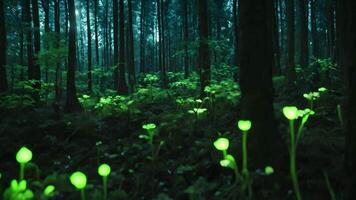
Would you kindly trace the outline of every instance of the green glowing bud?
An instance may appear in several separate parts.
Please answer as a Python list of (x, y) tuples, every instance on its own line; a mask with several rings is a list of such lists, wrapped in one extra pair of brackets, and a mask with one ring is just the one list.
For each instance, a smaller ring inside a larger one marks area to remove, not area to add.
[(107, 164), (101, 164), (98, 169), (98, 173), (100, 176), (104, 176), (104, 177), (108, 176), (111, 172), (111, 167)]
[(23, 147), (17, 152), (16, 157), (17, 162), (22, 163), (20, 164), (28, 163), (32, 158), (32, 152), (28, 149), (29, 148)]
[(83, 189), (85, 188), (87, 183), (87, 179), (85, 174), (79, 171), (75, 172), (70, 176), (70, 182), (78, 189)]
[(27, 188), (27, 184), (26, 180), (23, 180), (19, 182), (17, 186), (17, 189), (20, 191), (25, 191)]
[(322, 87), (318, 89), (319, 92), (323, 92), (322, 93), (327, 91), (328, 90), (324, 87)]
[(266, 166), (265, 169), (265, 173), (266, 175), (270, 175), (274, 173), (274, 169), (270, 166)]
[(52, 196), (54, 191), (55, 191), (55, 186), (51, 185), (49, 185), (44, 189), (43, 194), (46, 196)]
[(237, 126), (238, 124), (238, 128), (242, 131), (249, 131), (251, 127), (252, 124), (251, 121), (247, 120), (239, 120)]
[(153, 130), (157, 127), (156, 126), (154, 123), (148, 123), (150, 124), (145, 124), (141, 127), (144, 129), (148, 131)]
[(230, 154), (228, 154), (224, 159), (220, 161), (220, 165), (223, 167), (228, 167), (234, 169), (236, 167), (236, 163), (234, 157)]
[(223, 167), (229, 167), (231, 165), (231, 161), (226, 159), (220, 161), (220, 165)]
[(286, 118), (290, 120), (294, 120), (298, 118), (298, 113), (299, 115), (297, 107), (293, 106), (285, 106), (283, 109), (283, 113)]
[(226, 138), (218, 138), (213, 144), (217, 150), (224, 151), (226, 151), (228, 149), (229, 145), (229, 140)]

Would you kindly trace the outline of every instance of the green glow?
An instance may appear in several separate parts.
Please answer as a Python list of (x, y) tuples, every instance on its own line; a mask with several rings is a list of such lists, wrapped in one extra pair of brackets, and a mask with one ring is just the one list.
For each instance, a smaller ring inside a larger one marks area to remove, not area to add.
[(207, 109), (205, 108), (193, 108), (192, 110), (188, 110), (188, 113), (193, 114), (198, 114), (199, 115), (207, 111)]
[(274, 169), (270, 166), (266, 166), (265, 169), (265, 173), (266, 175), (270, 175), (274, 173)]
[(283, 109), (283, 113), (286, 118), (290, 120), (294, 120), (298, 118), (298, 108), (294, 106), (285, 106)]
[(238, 128), (242, 131), (248, 131), (252, 128), (251, 127), (252, 124), (250, 120), (239, 120), (238, 123)]
[(216, 149), (222, 151), (226, 151), (228, 149), (229, 145), (229, 140), (226, 138), (219, 138), (213, 143)]
[(32, 158), (32, 154), (31, 150), (27, 149), (29, 148), (23, 147), (17, 152), (16, 157), (17, 162), (21, 163), (22, 164), (28, 163)]
[(87, 179), (85, 174), (79, 171), (75, 172), (70, 176), (70, 181), (77, 189), (81, 189), (80, 190), (85, 188), (87, 183)]
[(98, 169), (98, 174), (101, 176), (108, 176), (111, 172), (111, 167), (107, 164), (101, 164)]
[(55, 191), (55, 186), (51, 185), (49, 185), (44, 189), (43, 194), (46, 196), (52, 196), (54, 191)]
[(34, 198), (34, 194), (31, 190), (27, 188), (27, 182), (24, 180), (23, 180), (19, 182), (15, 179), (11, 181), (10, 186), (10, 187), (5, 190), (3, 194), (3, 198), (7, 200), (30, 200)]
[(150, 124), (145, 124), (141, 127), (144, 129), (148, 131), (153, 130), (157, 127), (156, 126), (154, 123), (148, 123)]
[(322, 92), (327, 92), (327, 89), (324, 87), (320, 87), (318, 90), (318, 91), (324, 93)]
[(224, 159), (220, 161), (220, 165), (223, 167), (228, 167), (234, 169), (236, 168), (236, 164), (235, 159), (232, 155), (228, 154), (229, 155), (226, 155)]

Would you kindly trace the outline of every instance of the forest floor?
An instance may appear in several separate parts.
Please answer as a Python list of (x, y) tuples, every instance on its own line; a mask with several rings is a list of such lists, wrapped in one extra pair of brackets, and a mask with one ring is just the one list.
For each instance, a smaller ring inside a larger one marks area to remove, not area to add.
[[(212, 144), (220, 132), (231, 140), (230, 152), (240, 152), (241, 138), (236, 127), (236, 122), (239, 118), (239, 103), (230, 101), (226, 94), (216, 97), (213, 108), (206, 106), (208, 110), (196, 119), (188, 110), (193, 108), (177, 101), (177, 91), (157, 89), (150, 93), (138, 94), (118, 101), (123, 102), (101, 107), (101, 112), (95, 111), (87, 102), (86, 110), (79, 114), (56, 114), (50, 105), (46, 105), (19, 109), (2, 109), (0, 127), (0, 155), (1, 159), (0, 170), (0, 192), (8, 187), (10, 180), (18, 177), (18, 165), (15, 159), (16, 152), (23, 144), (33, 151), (33, 159), (26, 169), (26, 176), (29, 181), (29, 186), (37, 195), (47, 184), (55, 184), (57, 192), (53, 199), (79, 199), (79, 192), (75, 192), (68, 179), (71, 173), (77, 170), (85, 172), (89, 178), (86, 193), (89, 199), (102, 199), (101, 179), (97, 174), (97, 166), (103, 162), (111, 164), (112, 172), (109, 178), (109, 199), (158, 199), (162, 200), (175, 199), (230, 199), (232, 193), (237, 193), (236, 188), (231, 187), (234, 178), (232, 170), (219, 166), (220, 155)], [(312, 200), (322, 200), (330, 198), (324, 174), (327, 173), (332, 187), (339, 199), (343, 199), (344, 172), (343, 174), (344, 135), (337, 116), (336, 106), (342, 99), (336, 90), (331, 89), (323, 95), (315, 102), (315, 113), (307, 123), (305, 132), (297, 151), (298, 173), (303, 199)], [(293, 198), (288, 168), (288, 137), (287, 122), (281, 112), (282, 106), (294, 104), (303, 109), (307, 104), (300, 93), (298, 98), (291, 98), (280, 92), (275, 97), (275, 111), (281, 137), (285, 140), (285, 152), (276, 152), (283, 155), (284, 160), (279, 167), (281, 171), (275, 173), (273, 186), (265, 186), (267, 177), (258, 174), (256, 169), (250, 169), (254, 175), (253, 190), (254, 199), (285, 200)], [(145, 134), (142, 124), (155, 123), (157, 127), (157, 134), (153, 141), (154, 150), (140, 135)], [(112, 106), (123, 106), (131, 105), (114, 113)], [(183, 98), (181, 100), (187, 102), (192, 101)]]

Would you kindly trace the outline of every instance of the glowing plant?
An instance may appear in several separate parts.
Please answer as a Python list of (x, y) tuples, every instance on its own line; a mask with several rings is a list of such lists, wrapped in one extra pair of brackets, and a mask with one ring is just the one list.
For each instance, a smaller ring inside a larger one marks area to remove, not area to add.
[(147, 135), (139, 135), (139, 138), (146, 139), (150, 145), (151, 151), (151, 159), (154, 160), (155, 160), (158, 155), (162, 145), (164, 144), (164, 141), (160, 141), (156, 148), (154, 142), (154, 136), (157, 135), (156, 126), (154, 123), (148, 123), (150, 124), (145, 124), (141, 127), (147, 131)]
[(274, 169), (270, 166), (266, 166), (264, 172), (265, 175), (270, 175), (274, 173)]
[(19, 179), (20, 181), (24, 179), (24, 176), (25, 166), (28, 162), (32, 160), (32, 151), (25, 147), (21, 147), (19, 151), (17, 152), (16, 157), (17, 162), (20, 163), (20, 172)]
[(81, 194), (81, 200), (85, 200), (85, 188), (87, 184), (87, 178), (85, 174), (79, 171), (75, 172), (70, 176), (70, 181), (76, 188), (76, 189), (80, 190)]
[(243, 156), (242, 169), (242, 173), (245, 177), (246, 179), (248, 176), (248, 168), (247, 151), (247, 135), (249, 130), (250, 130), (252, 122), (248, 120), (239, 120), (237, 124), (239, 129), (241, 130), (243, 135), (242, 140), (242, 150)]
[(317, 99), (319, 99), (321, 94), (326, 92), (328, 91), (325, 87), (321, 87), (315, 92), (311, 92), (303, 94), (303, 97), (308, 100), (310, 108), (311, 109), (313, 109), (314, 103)]
[[(290, 132), (290, 143), (289, 147), (290, 161), (290, 173), (292, 181), (294, 193), (295, 193), (297, 200), (301, 200), (301, 194), (300, 192), (298, 180), (296, 168), (296, 152), (299, 139), (300, 140), (303, 128), (308, 119), (310, 115), (314, 114), (313, 110), (308, 109), (302, 110), (298, 110), (298, 108), (294, 106), (285, 106), (282, 111), (285, 117), (289, 120)], [(295, 132), (295, 121), (298, 117), (302, 117), (301, 123), (299, 126), (298, 131), (296, 136)]]
[(18, 182), (18, 181), (14, 179), (14, 180), (11, 181), (10, 186), (10, 187), (6, 189), (3, 195), (3, 199), (6, 200), (30, 200), (34, 198), (34, 196), (33, 192), (29, 189), (27, 189), (27, 184), (26, 180), (22, 180)]
[(111, 167), (107, 164), (101, 164), (98, 169), (98, 173), (101, 177), (102, 175), (103, 181), (103, 186), (104, 196), (104, 200), (108, 199), (107, 198), (107, 183), (108, 177), (111, 172)]
[(50, 185), (46, 186), (46, 187), (43, 192), (43, 195), (47, 197), (49, 197), (53, 196), (55, 190), (55, 186), (51, 185)]
[(227, 152), (229, 145), (229, 141), (227, 138), (221, 137), (216, 140), (215, 140), (213, 144), (216, 149), (223, 152), (223, 158), (224, 159), (220, 160), (220, 165), (223, 167), (230, 168), (234, 171), (235, 175), (235, 184), (237, 184), (237, 181), (241, 179), (239, 172), (237, 164), (234, 157), (230, 154), (227, 154)]

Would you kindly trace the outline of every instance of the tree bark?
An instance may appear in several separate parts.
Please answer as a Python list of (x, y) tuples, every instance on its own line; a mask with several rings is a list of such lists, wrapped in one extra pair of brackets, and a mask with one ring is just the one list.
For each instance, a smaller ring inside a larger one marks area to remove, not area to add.
[(95, 37), (95, 45), (96, 61), (96, 65), (99, 65), (99, 50), (98, 33), (98, 26), (97, 22), (98, 8), (98, 0), (94, 0), (94, 21)]
[(208, 22), (209, 20), (207, 2), (209, 0), (198, 0), (198, 5), (199, 27), (199, 38), (198, 59), (199, 64), (200, 80), (200, 85), (201, 89), (200, 93), (202, 97), (203, 96), (205, 95), (204, 88), (210, 84), (210, 61), (208, 40), (209, 38), (209, 31)]
[(140, 73), (144, 74), (146, 70), (145, 69), (145, 54), (146, 36), (146, 0), (141, 0), (141, 8), (140, 25)]
[(32, 28), (30, 8), (30, 0), (23, 0), (24, 2), (24, 20), (26, 33), (27, 47), (27, 56), (28, 74), (28, 78), (29, 80), (33, 80), (35, 79), (34, 74), (33, 54), (32, 35)]
[(34, 66), (33, 70), (34, 79), (38, 81), (38, 82), (35, 83), (35, 88), (38, 89), (40, 88), (40, 82), (39, 82), (41, 78), (40, 65), (38, 59), (38, 55), (41, 49), (40, 36), (40, 32), (39, 15), (38, 4), (38, 0), (32, 0), (32, 13), (33, 17), (34, 33), (34, 46), (35, 54), (33, 58)]
[[(56, 64), (55, 81), (55, 103), (58, 105), (62, 98), (62, 78), (61, 65), (58, 61)], [(55, 46), (57, 49), (60, 48), (60, 2), (59, 0), (55, 0), (54, 2), (55, 18), (55, 27), (56, 39)]]
[(77, 29), (76, 20), (75, 5), (74, 0), (68, 0), (69, 20), (70, 25), (69, 34), (68, 55), (67, 81), (67, 89), (66, 106), (66, 110), (69, 112), (77, 112), (82, 110), (82, 109), (77, 97), (75, 81), (75, 70), (77, 62), (76, 52), (77, 48), (76, 43), (76, 27)]
[(189, 74), (189, 57), (188, 50), (189, 38), (188, 21), (188, 0), (183, 0), (183, 33), (184, 51), (184, 72), (185, 78), (188, 78)]

